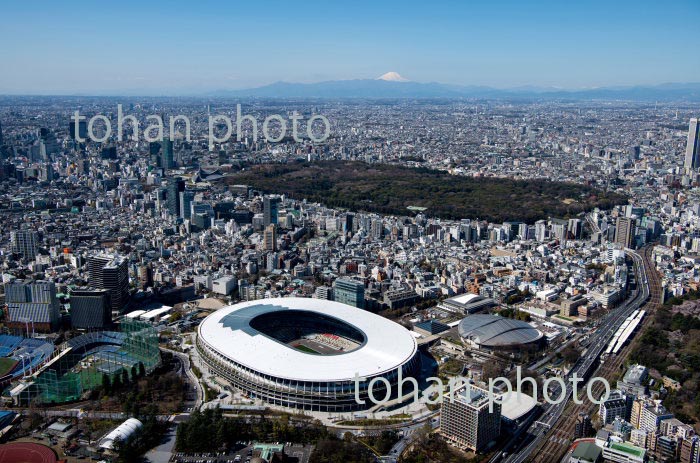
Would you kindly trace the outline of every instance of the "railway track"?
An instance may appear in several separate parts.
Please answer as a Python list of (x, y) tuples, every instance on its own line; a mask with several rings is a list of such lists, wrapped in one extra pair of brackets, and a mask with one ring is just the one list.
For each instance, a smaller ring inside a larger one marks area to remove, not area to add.
[[(570, 447), (573, 439), (578, 414), (582, 412), (592, 414), (598, 407), (584, 399), (584, 404), (577, 405), (572, 402), (567, 407), (561, 418), (550, 430), (545, 437), (544, 442), (532, 455), (530, 461), (538, 463), (559, 463)], [(643, 249), (643, 260), (650, 289), (650, 296), (648, 301), (642, 308), (647, 311), (647, 315), (641, 324), (638, 333), (642, 332), (651, 321), (653, 317), (653, 313), (660, 303), (661, 285), (661, 279), (651, 261), (652, 246)], [(639, 342), (638, 338), (625, 346), (618, 355), (610, 357), (598, 368), (596, 376), (603, 377), (610, 382), (615, 375), (619, 373), (626, 359)], [(602, 395), (604, 388), (598, 381), (592, 389), (594, 398)]]

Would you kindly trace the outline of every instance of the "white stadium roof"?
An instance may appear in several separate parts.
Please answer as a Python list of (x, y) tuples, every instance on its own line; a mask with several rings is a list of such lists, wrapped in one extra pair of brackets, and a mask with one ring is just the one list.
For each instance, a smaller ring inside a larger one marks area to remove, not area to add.
[[(412, 358), (417, 351), (417, 344), (412, 334), (400, 325), (370, 312), (337, 302), (307, 298), (276, 298), (244, 302), (218, 310), (206, 318), (200, 325), (198, 333), (201, 340), (224, 356), (255, 371), (275, 377), (301, 381), (314, 381), (325, 382), (354, 380), (355, 375), (370, 377), (394, 370)], [(354, 350), (331, 355), (318, 355), (307, 353), (284, 344), (250, 327), (250, 321), (261, 314), (285, 310), (306, 311), (332, 317), (353, 326), (364, 334), (366, 342)]]

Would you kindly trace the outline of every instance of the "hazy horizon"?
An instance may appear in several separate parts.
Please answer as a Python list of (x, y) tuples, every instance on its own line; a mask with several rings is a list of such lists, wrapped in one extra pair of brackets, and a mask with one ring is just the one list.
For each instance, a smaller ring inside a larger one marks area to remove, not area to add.
[(4, 71), (0, 75), (0, 94), (79, 95), (201, 95), (211, 91), (250, 89), (277, 82), (312, 83), (316, 82), (375, 78), (394, 70), (410, 81), (506, 89), (526, 86), (580, 89), (620, 86), (642, 86), (700, 81), (700, 60), (694, 59), (695, 26), (700, 22), (700, 3), (689, 0), (660, 4), (651, 1), (589, 2), (585, 5), (543, 1), (528, 4), (514, 1), (463, 5), (434, 2), (427, 8), (420, 2), (389, 2), (379, 5), (361, 2), (352, 6), (312, 2), (299, 6), (278, 1), (261, 4), (213, 4), (195, 5), (185, 2), (156, 2), (145, 5), (129, 0), (115, 4), (96, 5), (84, 2), (5, 4), (0, 22), (0, 58)]

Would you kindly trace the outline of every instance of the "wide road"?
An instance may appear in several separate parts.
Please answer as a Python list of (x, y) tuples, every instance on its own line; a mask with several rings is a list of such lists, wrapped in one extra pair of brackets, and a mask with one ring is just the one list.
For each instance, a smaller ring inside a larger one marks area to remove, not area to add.
[(196, 400), (193, 406), (193, 409), (198, 409), (204, 402), (204, 393), (198, 378), (196, 377), (191, 368), (190, 362), (190, 358), (188, 354), (162, 347), (159, 348), (163, 351), (171, 353), (180, 360), (182, 366), (179, 374), (183, 375), (188, 381), (196, 393)]
[[(545, 404), (540, 419), (531, 425), (522, 441), (525, 446), (517, 444), (520, 433), (515, 436), (498, 452), (491, 458), (490, 463), (501, 461), (505, 463), (522, 463), (530, 458), (535, 450), (541, 446), (548, 432), (560, 419), (568, 403), (572, 397), (572, 387), (569, 379), (575, 373), (580, 377), (588, 378), (601, 354), (615, 333), (627, 317), (642, 306), (649, 298), (649, 285), (644, 258), (648, 258), (649, 249), (643, 249), (644, 257), (631, 250), (626, 250), (627, 254), (632, 258), (637, 285), (626, 300), (614, 310), (604, 316), (600, 321), (599, 328), (591, 335), (589, 345), (584, 353), (564, 379), (566, 386), (564, 394), (565, 399), (558, 404)], [(554, 400), (560, 396), (559, 386), (555, 382), (550, 395)], [(583, 383), (579, 383), (579, 393), (583, 388)]]

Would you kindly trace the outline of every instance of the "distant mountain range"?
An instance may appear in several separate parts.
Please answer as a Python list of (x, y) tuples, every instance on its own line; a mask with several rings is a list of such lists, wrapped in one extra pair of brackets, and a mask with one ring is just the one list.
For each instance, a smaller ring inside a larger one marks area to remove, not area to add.
[(700, 101), (700, 83), (671, 83), (649, 86), (609, 87), (567, 90), (541, 87), (522, 87), (507, 89), (500, 89), (484, 86), (465, 86), (436, 83), (422, 83), (407, 81), (394, 73), (387, 73), (379, 79), (366, 79), (327, 81), (315, 83), (298, 83), (278, 82), (260, 87), (240, 90), (222, 90), (210, 93), (210, 96), (238, 97), (279, 98), (391, 98), (425, 99), (432, 98), (474, 98), (517, 99), (561, 99), (584, 100), (599, 99), (616, 100), (659, 101)]

